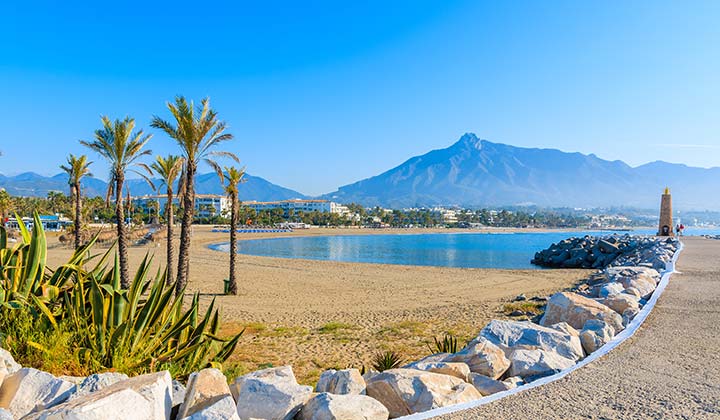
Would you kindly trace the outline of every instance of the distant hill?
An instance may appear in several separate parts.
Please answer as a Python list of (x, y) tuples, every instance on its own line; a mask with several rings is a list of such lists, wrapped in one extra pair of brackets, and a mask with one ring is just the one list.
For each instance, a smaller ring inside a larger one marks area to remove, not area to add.
[(656, 162), (633, 168), (621, 161), (606, 161), (592, 154), (568, 153), (553, 149), (521, 148), (479, 139), (469, 132), (448, 148), (437, 150), (411, 158), (402, 164), (379, 175), (341, 187), (336, 191), (322, 197), (343, 203), (356, 202), (369, 206), (397, 208), (444, 205), (486, 206), (535, 205), (546, 207), (595, 207), (622, 206), (644, 208), (656, 208), (659, 204), (659, 197), (665, 185), (671, 187), (676, 208), (720, 210), (720, 168), (704, 169), (663, 162)]
[[(0, 175), (0, 188), (4, 188), (12, 195), (45, 197), (50, 191), (60, 191), (68, 194), (67, 174), (61, 173), (51, 177), (46, 177), (32, 172), (28, 172), (13, 176)], [(307, 198), (307, 196), (296, 191), (279, 186), (259, 177), (246, 174), (245, 179), (248, 181), (240, 185), (240, 199), (244, 201), (254, 200), (259, 201), (285, 200), (295, 198)], [(209, 173), (196, 176), (196, 194), (223, 194), (223, 189), (215, 173)], [(82, 181), (84, 194), (88, 196), (104, 196), (107, 188), (107, 182), (96, 178), (87, 178)], [(132, 196), (140, 196), (154, 193), (150, 187), (144, 180), (138, 179), (127, 180), (127, 186)]]

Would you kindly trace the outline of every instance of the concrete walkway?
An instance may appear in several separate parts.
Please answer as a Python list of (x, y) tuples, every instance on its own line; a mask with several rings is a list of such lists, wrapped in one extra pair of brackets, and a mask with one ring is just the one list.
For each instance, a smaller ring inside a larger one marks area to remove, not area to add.
[(685, 247), (675, 268), (681, 272), (673, 275), (668, 286), (645, 322), (635, 335), (604, 357), (570, 374), (561, 380), (505, 398), (481, 407), (441, 417), (447, 419), (654, 419), (668, 418), (699, 419), (709, 418), (720, 419), (720, 240), (683, 237)]

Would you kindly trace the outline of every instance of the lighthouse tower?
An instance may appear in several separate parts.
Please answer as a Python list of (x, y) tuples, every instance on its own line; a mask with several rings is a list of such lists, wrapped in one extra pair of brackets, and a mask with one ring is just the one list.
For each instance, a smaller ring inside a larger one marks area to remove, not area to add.
[(673, 229), (672, 206), (672, 200), (669, 188), (666, 187), (661, 199), (661, 204), (659, 225), (658, 236), (674, 236)]

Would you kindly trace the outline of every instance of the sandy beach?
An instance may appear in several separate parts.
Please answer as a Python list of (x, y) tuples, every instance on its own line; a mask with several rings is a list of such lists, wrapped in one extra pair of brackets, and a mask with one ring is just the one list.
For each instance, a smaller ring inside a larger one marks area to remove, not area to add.
[[(348, 263), (273, 258), (239, 255), (239, 296), (222, 296), (222, 285), (229, 266), (227, 254), (209, 249), (208, 245), (227, 241), (228, 233), (213, 233), (210, 226), (194, 226), (189, 287), (189, 293), (199, 292), (204, 303), (216, 299), (224, 319), (224, 332), (229, 334), (245, 328), (245, 333), (235, 353), (226, 364), (237, 374), (263, 367), (291, 364), (300, 382), (313, 384), (322, 371), (329, 368), (368, 365), (374, 353), (385, 349), (399, 352), (409, 359), (429, 354), (428, 343), (446, 333), (456, 334), (461, 340), (472, 338), (492, 318), (506, 318), (504, 308), (516, 295), (543, 296), (571, 287), (591, 272), (586, 270), (518, 270), (472, 269)], [(240, 240), (282, 236), (451, 232), (446, 229), (432, 230), (317, 229), (286, 233), (262, 234), (239, 234)], [(133, 270), (146, 253), (154, 254), (156, 266), (165, 263), (164, 243), (130, 247), (130, 259)], [(55, 235), (49, 234), (48, 264), (52, 267), (64, 262), (71, 253), (71, 249), (60, 246)]]

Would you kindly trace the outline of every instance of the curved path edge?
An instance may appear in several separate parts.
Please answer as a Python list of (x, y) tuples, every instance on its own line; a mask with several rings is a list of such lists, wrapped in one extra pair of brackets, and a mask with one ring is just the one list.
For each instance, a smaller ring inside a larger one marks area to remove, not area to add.
[(615, 336), (612, 340), (590, 355), (571, 367), (550, 376), (542, 378), (517, 388), (487, 396), (475, 401), (435, 409), (398, 418), (404, 420), (415, 420), (428, 419), (443, 415), (455, 413), (485, 405), (509, 396), (521, 393), (562, 379), (571, 373), (606, 355), (637, 332), (652, 310), (668, 284), (672, 274), (676, 272), (675, 268), (678, 259), (684, 248), (684, 244), (681, 240), (679, 247), (661, 274), (661, 280), (648, 302), (622, 332)]

